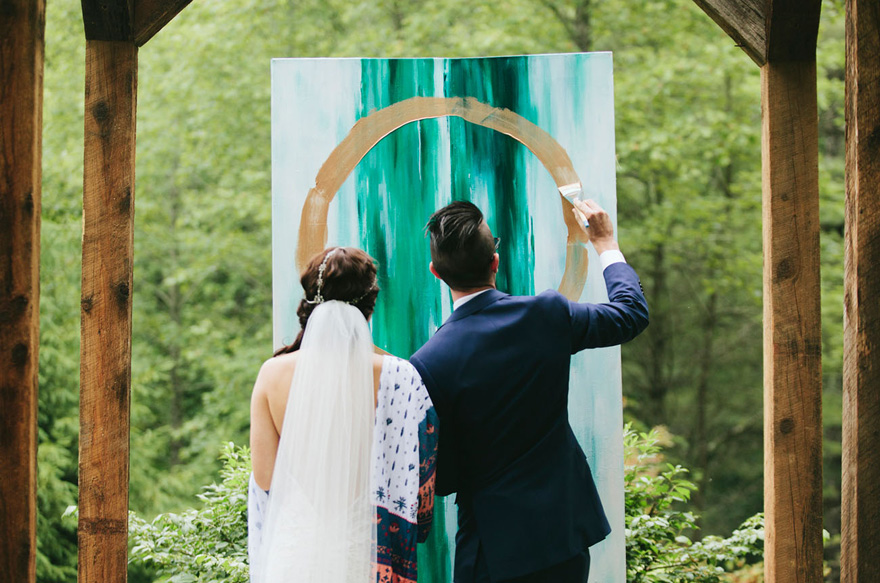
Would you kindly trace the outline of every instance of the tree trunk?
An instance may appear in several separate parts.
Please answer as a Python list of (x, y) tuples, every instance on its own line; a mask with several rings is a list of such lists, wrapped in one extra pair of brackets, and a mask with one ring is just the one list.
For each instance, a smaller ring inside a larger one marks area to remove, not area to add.
[[(703, 323), (703, 337), (700, 351), (699, 373), (696, 390), (697, 394), (697, 404), (696, 427), (692, 438), (691, 449), (694, 453), (688, 457), (696, 460), (696, 468), (700, 469), (702, 473), (697, 481), (698, 489), (694, 494), (692, 500), (694, 506), (699, 513), (705, 509), (705, 490), (708, 483), (709, 449), (708, 420), (708, 401), (710, 386), (710, 377), (714, 367), (713, 343), (717, 327), (717, 292), (713, 291), (709, 297), (706, 308), (706, 312)], [(702, 530), (698, 530), (695, 534), (697, 540), (702, 539)]]

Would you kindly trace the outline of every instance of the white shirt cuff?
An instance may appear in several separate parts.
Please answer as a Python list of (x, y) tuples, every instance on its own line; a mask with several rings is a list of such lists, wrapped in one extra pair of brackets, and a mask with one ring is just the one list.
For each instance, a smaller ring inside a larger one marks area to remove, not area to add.
[(624, 256), (621, 251), (617, 250), (605, 250), (599, 257), (603, 272), (608, 266), (609, 266), (615, 263), (626, 263)]

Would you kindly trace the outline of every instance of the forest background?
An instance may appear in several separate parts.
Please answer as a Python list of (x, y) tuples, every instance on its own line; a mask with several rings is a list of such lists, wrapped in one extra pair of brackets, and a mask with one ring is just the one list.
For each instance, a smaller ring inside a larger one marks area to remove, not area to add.
[[(614, 52), (620, 242), (629, 262), (639, 271), (652, 311), (648, 332), (622, 348), (625, 417), (639, 428), (663, 427), (670, 459), (689, 468), (699, 489), (690, 504), (702, 517), (702, 534), (726, 534), (763, 507), (760, 69), (690, 0), (240, 0), (196, 0), (139, 53), (139, 72), (131, 443), (131, 508), (145, 517), (198, 505), (195, 495), (216, 477), (223, 443), (247, 444), (250, 389), (262, 361), (271, 355), (270, 132), (270, 59), (275, 57), (350, 56), (378, 57), (471, 56), (599, 50)], [(73, 582), (76, 577), (76, 524), (61, 514), (76, 502), (83, 138), (84, 38), (80, 1), (49, 0), (47, 10), (45, 79), (38, 480), (38, 582)], [(844, 192), (844, 0), (824, 0), (818, 50), (824, 430), (824, 526), (832, 535), (825, 552), (833, 581), (839, 552)], [(133, 572), (131, 581), (149, 580), (147, 573)]]

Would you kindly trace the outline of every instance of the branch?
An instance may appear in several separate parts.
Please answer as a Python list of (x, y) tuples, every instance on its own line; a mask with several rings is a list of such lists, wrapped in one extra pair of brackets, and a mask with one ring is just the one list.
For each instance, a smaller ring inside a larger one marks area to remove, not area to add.
[(562, 25), (571, 41), (574, 42), (575, 33), (573, 24), (570, 19), (567, 18), (556, 4), (556, 3), (551, 0), (540, 0), (540, 3), (546, 7), (557, 19)]

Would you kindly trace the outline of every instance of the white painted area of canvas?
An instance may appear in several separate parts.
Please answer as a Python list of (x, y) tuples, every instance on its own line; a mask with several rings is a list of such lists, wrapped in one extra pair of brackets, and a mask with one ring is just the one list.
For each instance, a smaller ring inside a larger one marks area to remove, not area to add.
[[(553, 136), (569, 154), (584, 187), (584, 197), (594, 199), (609, 212), (616, 225), (616, 195), (612, 69), (611, 53), (594, 53), (586, 55), (534, 57), (529, 64), (530, 86), (541, 89), (532, 94), (532, 103), (539, 116), (535, 122)], [(591, 548), (591, 583), (623, 583), (625, 579), (625, 563), (621, 376), (619, 347), (582, 351), (572, 358), (571, 385), (569, 405), (570, 421), (587, 457), (612, 529), (612, 534), (603, 542)], [(533, 217), (548, 217), (533, 223), (535, 239), (535, 292), (557, 286), (564, 270), (564, 261), (559, 259), (560, 235), (565, 229), (561, 214), (559, 197), (546, 196), (557, 188), (537, 158), (529, 157), (527, 174), (532, 185), (529, 202)], [(598, 257), (589, 246), (590, 270), (582, 301), (595, 302), (608, 301)], [(543, 261), (542, 258), (557, 258), (557, 261)]]

